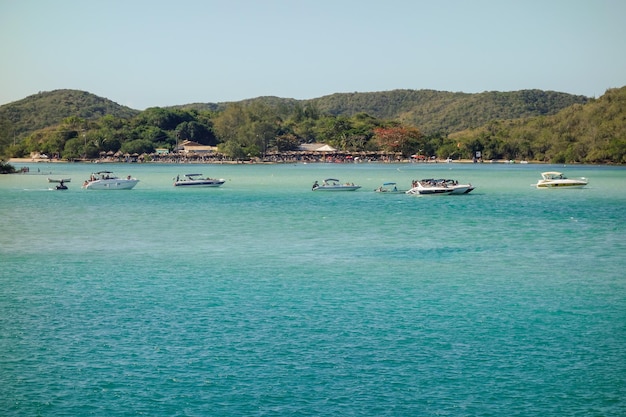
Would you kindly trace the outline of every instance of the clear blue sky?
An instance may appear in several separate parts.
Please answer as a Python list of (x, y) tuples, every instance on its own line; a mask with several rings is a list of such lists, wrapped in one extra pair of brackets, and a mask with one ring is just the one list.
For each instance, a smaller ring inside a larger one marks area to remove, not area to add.
[(40, 92), (58, 89), (80, 89), (136, 109), (179, 104), (234, 101), (266, 95), (300, 99), (314, 98), (339, 92), (369, 92), (399, 89), (430, 89), (455, 92), (512, 91), (523, 89), (544, 89), (599, 98), (608, 88), (626, 86), (626, 0), (299, 0), (0, 0), (0, 106)]

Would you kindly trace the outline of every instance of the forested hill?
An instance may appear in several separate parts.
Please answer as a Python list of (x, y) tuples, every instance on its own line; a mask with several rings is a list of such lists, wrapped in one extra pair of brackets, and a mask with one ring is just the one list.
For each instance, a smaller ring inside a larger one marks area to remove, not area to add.
[(59, 124), (62, 120), (68, 117), (79, 117), (86, 120), (95, 120), (107, 115), (124, 118), (130, 118), (140, 113), (140, 111), (123, 106), (112, 101), (87, 92), (76, 90), (63, 89), (46, 92), (42, 92), (27, 97), (21, 100), (0, 106), (0, 127), (4, 130), (10, 127), (11, 136), (22, 137), (26, 136), (34, 131)]
[(492, 121), (478, 128), (468, 130), (450, 135), (450, 139), (468, 146), (472, 151), (481, 150), (488, 153), (490, 149), (505, 148), (509, 154), (537, 160), (542, 160), (560, 163), (572, 161), (592, 163), (626, 163), (626, 87), (608, 89), (604, 95), (584, 105), (572, 105), (554, 115), (511, 120)]
[[(486, 92), (474, 94), (428, 90), (394, 90), (390, 91), (362, 93), (339, 93), (308, 100), (285, 99), (271, 96), (244, 100), (245, 103), (261, 102), (289, 113), (297, 105), (311, 105), (321, 113), (349, 117), (359, 113), (365, 113), (376, 118), (400, 121), (409, 126), (414, 126), (427, 135), (437, 133), (450, 133), (481, 126), (492, 120), (514, 119), (555, 114), (565, 108), (575, 104), (583, 104), (589, 101), (588, 97), (551, 91), (535, 90), (525, 90), (510, 92)], [(226, 103), (212, 103), (202, 104), (198, 103), (176, 107), (200, 110), (222, 110)]]
[(347, 115), (363, 112), (379, 118), (397, 120), (409, 125), (418, 127), (424, 134), (449, 133), (480, 126), (494, 119), (513, 119), (554, 114), (561, 110), (574, 104), (583, 104), (590, 100), (586, 97), (550, 91), (534, 90), (526, 90), (511, 92), (486, 92), (474, 94), (446, 92), (427, 90), (394, 90), (389, 92), (336, 94), (312, 100), (322, 112)]
[[(380, 119), (400, 121), (407, 125), (416, 127), (426, 134), (442, 133), (446, 134), (480, 126), (492, 120), (513, 119), (555, 114), (559, 111), (574, 104), (585, 104), (590, 98), (581, 96), (543, 90), (526, 90), (511, 92), (487, 92), (474, 94), (428, 90), (395, 90), (381, 92), (359, 93), (339, 93), (308, 100), (273, 97), (260, 97), (241, 101), (244, 105), (261, 101), (286, 117), (298, 106), (315, 108), (318, 112), (338, 116), (352, 116), (361, 112)], [(129, 119), (141, 112), (87, 92), (75, 90), (56, 90), (35, 94), (15, 102), (0, 106), (0, 129), (14, 137), (22, 138), (37, 130), (58, 124), (67, 117), (79, 117), (86, 120), (94, 120), (106, 115)], [(230, 103), (196, 103), (177, 106), (173, 108), (219, 111), (223, 110)]]

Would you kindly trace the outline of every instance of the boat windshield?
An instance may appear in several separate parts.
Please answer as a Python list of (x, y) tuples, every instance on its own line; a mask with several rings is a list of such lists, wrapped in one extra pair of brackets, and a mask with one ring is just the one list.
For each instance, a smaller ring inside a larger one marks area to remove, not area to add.
[(102, 179), (115, 179), (118, 177), (115, 177), (111, 171), (100, 171), (92, 174), (90, 180), (91, 178), (91, 181)]
[(544, 172), (543, 174), (542, 172), (542, 177), (547, 180), (563, 179), (567, 179), (566, 178), (562, 173), (558, 172)]

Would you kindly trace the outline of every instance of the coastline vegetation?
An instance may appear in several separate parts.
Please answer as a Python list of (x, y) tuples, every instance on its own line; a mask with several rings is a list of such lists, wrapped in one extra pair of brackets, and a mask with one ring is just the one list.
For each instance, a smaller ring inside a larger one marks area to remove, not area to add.
[(8, 163), (4, 161), (0, 161), (0, 174), (8, 174), (15, 173), (16, 171), (15, 167), (9, 163)]
[(325, 143), (343, 152), (391, 152), (406, 158), (414, 155), (439, 158), (471, 159), (479, 155), (483, 159), (525, 160), (558, 163), (626, 163), (626, 87), (609, 90), (599, 99), (535, 90), (507, 93), (491, 93), (472, 94), (401, 90), (391, 92), (338, 94), (306, 101), (265, 97), (238, 102), (217, 104), (198, 104), (136, 111), (85, 92), (62, 90), (34, 95), (18, 102), (0, 106), (0, 156), (4, 158), (29, 157), (33, 152), (67, 160), (97, 159), (104, 154), (152, 154), (158, 149), (173, 151), (185, 140), (216, 147), (222, 156), (234, 160), (264, 158), (267, 154), (297, 151), (302, 144)]

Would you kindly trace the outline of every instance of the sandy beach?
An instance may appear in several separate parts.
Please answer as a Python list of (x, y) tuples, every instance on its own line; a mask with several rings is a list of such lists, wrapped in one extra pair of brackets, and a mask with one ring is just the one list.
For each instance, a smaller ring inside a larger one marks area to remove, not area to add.
[[(307, 163), (404, 163), (427, 164), (436, 164), (457, 163), (468, 164), (477, 163), (470, 159), (450, 160), (452, 161), (442, 160), (417, 161), (406, 159), (401, 160), (387, 161), (363, 161), (359, 162), (347, 160), (341, 161), (314, 161), (308, 160)], [(208, 161), (191, 159), (187, 159), (181, 163), (190, 164), (269, 164), (298, 162), (296, 161), (262, 161), (258, 160), (242, 161), (227, 161), (223, 160), (217, 161)], [(12, 163), (27, 164), (34, 163), (68, 163), (72, 161), (60, 159), (32, 158), (10, 158), (7, 162)], [(539, 161), (520, 161), (498, 160), (476, 162), (479, 163), (516, 164), (545, 164), (545, 162)], [(95, 160), (74, 161), (74, 163), (98, 164), (115, 163), (120, 163), (125, 161), (102, 159), (93, 159)], [(165, 161), (154, 160), (153, 161), (133, 162), (139, 164), (162, 163)]]

